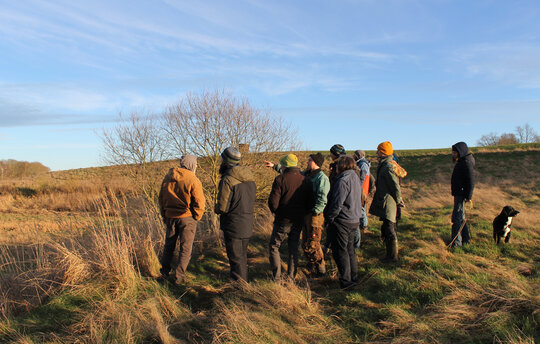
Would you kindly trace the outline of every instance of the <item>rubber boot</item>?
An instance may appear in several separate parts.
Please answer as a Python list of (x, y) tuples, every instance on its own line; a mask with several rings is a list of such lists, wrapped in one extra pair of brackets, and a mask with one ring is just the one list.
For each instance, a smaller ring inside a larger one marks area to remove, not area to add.
[(397, 238), (396, 240), (392, 241), (390, 245), (391, 257), (390, 257), (393, 262), (397, 262), (398, 260), (398, 243)]
[(384, 258), (381, 260), (385, 263), (390, 262), (392, 259), (392, 242), (389, 240), (385, 240), (384, 242), (386, 250), (386, 254)]

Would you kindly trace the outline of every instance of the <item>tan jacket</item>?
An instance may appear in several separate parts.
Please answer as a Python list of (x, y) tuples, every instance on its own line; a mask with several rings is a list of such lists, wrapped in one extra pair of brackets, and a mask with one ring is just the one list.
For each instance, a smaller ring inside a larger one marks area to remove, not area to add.
[(202, 185), (200, 181), (192, 171), (184, 168), (171, 168), (163, 180), (159, 196), (159, 204), (162, 217), (170, 218), (177, 218), (192, 217), (197, 221), (201, 219), (205, 209), (205, 198), (203, 192)]

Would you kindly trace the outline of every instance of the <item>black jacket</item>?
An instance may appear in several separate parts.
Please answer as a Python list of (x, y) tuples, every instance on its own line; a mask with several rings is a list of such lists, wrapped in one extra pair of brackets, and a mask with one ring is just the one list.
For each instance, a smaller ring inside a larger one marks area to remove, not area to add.
[(468, 200), (472, 199), (475, 182), (474, 170), (475, 160), (464, 142), (459, 142), (452, 146), (452, 149), (458, 152), (459, 156), (451, 177), (451, 191), (453, 196), (461, 196)]
[(275, 222), (293, 222), (302, 221), (305, 214), (309, 212), (313, 206), (313, 197), (312, 184), (310, 179), (305, 177), (301, 174), (299, 169), (295, 167), (291, 167), (286, 169), (282, 174), (277, 176), (274, 180), (268, 201), (268, 205), (272, 213), (275, 213)]
[(241, 239), (250, 238), (252, 234), (252, 229), (254, 221), (254, 205), (256, 197), (256, 187), (252, 173), (247, 167), (240, 166), (236, 166), (226, 170), (223, 174), (219, 184), (218, 197), (215, 212), (220, 215), (220, 228), (228, 235), (233, 238)]

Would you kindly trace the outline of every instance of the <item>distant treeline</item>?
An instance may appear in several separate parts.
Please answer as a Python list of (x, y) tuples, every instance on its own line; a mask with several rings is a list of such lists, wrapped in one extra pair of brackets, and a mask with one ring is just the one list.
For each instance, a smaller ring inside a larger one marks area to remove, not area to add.
[(16, 161), (18, 160), (9, 159), (7, 160), (0, 160), (0, 179), (13, 178), (32, 176), (50, 171), (50, 169), (42, 164), (38, 162)]
[(505, 133), (501, 134), (491, 133), (484, 135), (478, 140), (477, 144), (480, 146), (487, 146), (506, 145), (510, 144), (531, 143), (536, 143), (540, 142), (540, 137), (537, 133), (528, 123), (523, 126), (517, 126), (514, 133)]

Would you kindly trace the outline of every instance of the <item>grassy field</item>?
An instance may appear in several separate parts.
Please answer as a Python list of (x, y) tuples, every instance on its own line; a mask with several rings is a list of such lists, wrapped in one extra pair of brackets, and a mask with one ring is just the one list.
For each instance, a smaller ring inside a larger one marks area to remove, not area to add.
[[(137, 195), (136, 189), (122, 176), (121, 168), (101, 168), (58, 172), (32, 180), (4, 181), (0, 185), (0, 342), (27, 343), (314, 343), (540, 343), (539, 249), (540, 207), (540, 145), (522, 145), (492, 149), (474, 149), (478, 182), (474, 197), (474, 208), (468, 211), (473, 243), (462, 249), (449, 250), (452, 200), (448, 190), (452, 166), (449, 149), (408, 151), (399, 151), (400, 162), (409, 173), (402, 185), (406, 207), (398, 230), (400, 262), (391, 266), (379, 261), (384, 249), (379, 238), (380, 221), (372, 217), (362, 247), (358, 252), (360, 285), (353, 290), (343, 291), (338, 288), (335, 263), (329, 258), (330, 276), (311, 280), (300, 273), (295, 284), (277, 284), (270, 280), (267, 246), (271, 230), (271, 218), (264, 203), (264, 190), (260, 192), (255, 232), (249, 247), (250, 284), (229, 283), (226, 255), (218, 237), (207, 231), (202, 223), (198, 231), (186, 284), (180, 287), (154, 281), (159, 269), (158, 255), (162, 247), (164, 230), (160, 219)], [(509, 245), (494, 245), (492, 237), (491, 221), (507, 203), (522, 212), (515, 220), (512, 241)], [(268, 184), (274, 174), (261, 168), (258, 182)], [(157, 182), (174, 162), (164, 163)], [(299, 153), (300, 161), (305, 164), (307, 152)]]

